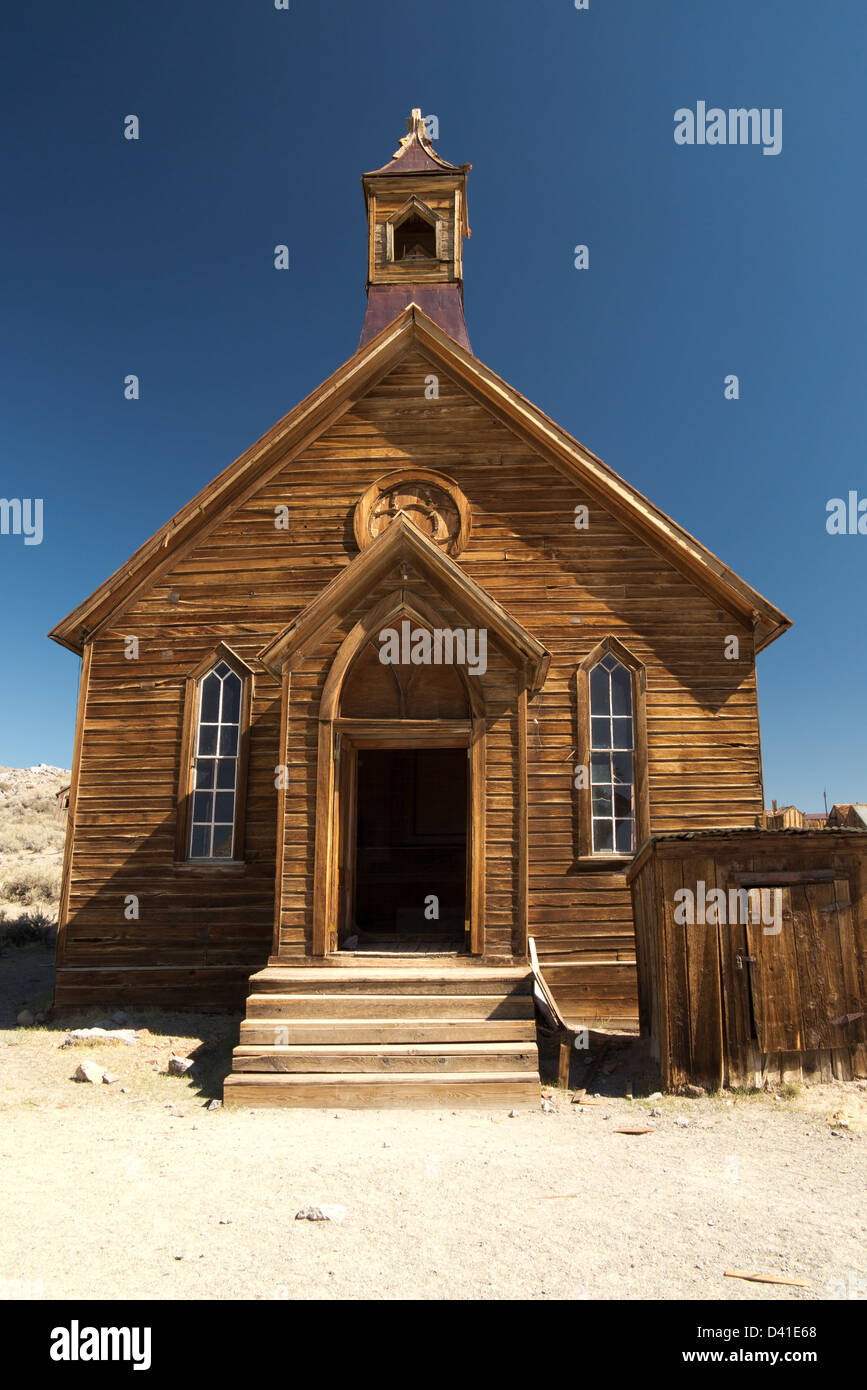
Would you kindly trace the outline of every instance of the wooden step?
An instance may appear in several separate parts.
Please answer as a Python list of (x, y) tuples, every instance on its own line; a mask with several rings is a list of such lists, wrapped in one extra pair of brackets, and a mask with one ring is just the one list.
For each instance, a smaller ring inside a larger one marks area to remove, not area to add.
[(444, 971), (403, 967), (361, 968), (337, 971), (330, 968), (287, 969), (283, 967), (270, 967), (250, 978), (251, 994), (256, 996), (268, 993), (287, 994), (309, 994), (321, 992), (335, 994), (372, 992), (378, 995), (398, 993), (441, 995), (446, 994), (532, 994), (533, 975), (524, 969), (454, 968)]
[(374, 1045), (379, 1044), (440, 1044), (449, 1048), (453, 1043), (523, 1042), (535, 1045), (536, 1033), (534, 1019), (397, 1019), (393, 1018), (349, 1019), (334, 1017), (309, 1020), (259, 1018), (241, 1021), (240, 1040), (242, 1045), (274, 1045), (280, 1042), (296, 1044)]
[(247, 1000), (247, 1018), (400, 1018), (407, 1019), (442, 1018), (509, 1019), (534, 1017), (534, 1005), (532, 995), (436, 994), (336, 994), (324, 991), (313, 994), (254, 994)]
[(357, 952), (338, 951), (326, 957), (311, 958), (291, 956), (272, 958), (267, 970), (278, 968), (295, 970), (306, 969), (351, 970), (378, 967), (393, 969), (418, 969), (429, 966), (439, 971), (458, 969), (527, 969), (526, 963), (509, 956), (484, 958), (470, 956), (466, 951), (424, 952), (380, 949), (365, 949)]
[(518, 1105), (538, 1107), (540, 1092), (539, 1077), (535, 1072), (461, 1073), (402, 1073), (386, 1077), (369, 1074), (269, 1074), (234, 1072), (227, 1076), (224, 1085), (224, 1104), (254, 1109), (272, 1105), (314, 1108), (428, 1108), (435, 1104), (457, 1109), (466, 1106), (478, 1109), (506, 1109)]
[(225, 1080), (224, 1095), (228, 1105), (282, 1105), (306, 1107), (450, 1106), (503, 1107), (538, 1103), (540, 1088), (534, 1018), (533, 977), (525, 964), (467, 965), (467, 957), (444, 966), (428, 957), (425, 961), (375, 963), (368, 961), (335, 969), (332, 962), (296, 965), (276, 960), (253, 977), (239, 1044), (233, 1054), (233, 1071)]
[(538, 1070), (537, 1048), (515, 1043), (415, 1044), (313, 1045), (297, 1044), (268, 1046), (240, 1045), (234, 1049), (233, 1072), (320, 1073), (392, 1073), (420, 1072), (441, 1074), (455, 1072), (530, 1072), (535, 1076)]

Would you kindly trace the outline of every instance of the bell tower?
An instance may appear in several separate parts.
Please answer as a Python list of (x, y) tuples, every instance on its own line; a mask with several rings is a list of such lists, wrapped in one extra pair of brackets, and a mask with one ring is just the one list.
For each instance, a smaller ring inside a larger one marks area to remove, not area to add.
[(470, 349), (463, 310), (462, 241), (470, 235), (466, 207), (466, 181), (471, 165), (454, 166), (446, 161), (433, 149), (420, 109), (415, 108), (407, 122), (407, 130), (389, 164), (361, 176), (368, 221), (367, 308), (359, 347), (364, 345), (413, 301), (464, 347)]

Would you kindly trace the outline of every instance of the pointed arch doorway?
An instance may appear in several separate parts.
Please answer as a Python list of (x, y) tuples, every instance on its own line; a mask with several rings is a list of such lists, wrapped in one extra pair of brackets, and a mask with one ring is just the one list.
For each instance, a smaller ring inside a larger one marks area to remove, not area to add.
[[(414, 895), (406, 906), (416, 913), (431, 895), (445, 900), (451, 922), (460, 921), (458, 808), (466, 807), (463, 947), (473, 958), (526, 960), (528, 927), (528, 702), (543, 686), (551, 656), (538, 640), (431, 539), (401, 513), (349, 562), (259, 654), (260, 661), (282, 684), (275, 887), (274, 963), (339, 954), (358, 926), (359, 849), (395, 850), (401, 845), (358, 839), (359, 796), (365, 797), (364, 779), (392, 791), (401, 769), (375, 753), (413, 754), (415, 784), (421, 778), (422, 796), (411, 831), (425, 872), (407, 871)], [(400, 656), (405, 672), (389, 671), (379, 652), (384, 628), (402, 629), (404, 622), (442, 640), (442, 660)], [(435, 886), (419, 896), (434, 862), (438, 834), (440, 846), (453, 852)], [(447, 646), (462, 632), (467, 660)], [(469, 658), (471, 635), (478, 656), (484, 646), (485, 660)], [(433, 791), (433, 766), (444, 785)], [(391, 930), (398, 931), (397, 901)], [(401, 813), (406, 829), (409, 800)]]
[(438, 616), (423, 602), (400, 593), (379, 604), (349, 634), (335, 656), (321, 699), (317, 823), (330, 828), (317, 847), (313, 938), (325, 952), (483, 953), (485, 723), (482, 687), (461, 666), (382, 662), (381, 631), (394, 631), (407, 656), (411, 642), (433, 641)]

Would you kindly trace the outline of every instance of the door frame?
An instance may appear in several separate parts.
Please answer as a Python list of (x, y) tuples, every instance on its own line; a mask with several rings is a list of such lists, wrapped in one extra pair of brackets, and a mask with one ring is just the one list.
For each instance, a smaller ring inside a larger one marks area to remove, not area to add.
[(467, 954), (477, 956), (484, 954), (485, 874), (485, 720), (479, 716), (463, 720), (335, 719), (319, 722), (319, 774), (317, 779), (316, 838), (312, 955), (323, 957), (339, 951), (338, 933), (342, 904), (348, 903), (354, 880), (354, 851), (349, 851), (349, 872), (341, 880), (341, 867), (345, 867), (344, 846), (352, 843), (357, 809), (357, 776), (354, 768), (359, 748), (400, 749), (467, 748), (468, 761), (467, 805), (468, 809), (468, 830), (466, 847), (467, 881), (465, 916), (465, 941)]

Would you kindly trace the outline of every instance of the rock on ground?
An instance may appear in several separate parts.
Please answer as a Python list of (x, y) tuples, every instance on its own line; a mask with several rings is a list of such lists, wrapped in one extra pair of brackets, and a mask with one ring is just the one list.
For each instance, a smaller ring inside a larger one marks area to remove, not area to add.
[(93, 1044), (100, 1042), (114, 1043), (119, 1042), (131, 1046), (137, 1045), (137, 1037), (133, 1030), (109, 1029), (103, 1027), (75, 1028), (69, 1032), (62, 1046), (68, 1046), (80, 1042), (87, 1042)]
[(104, 1070), (99, 1064), (91, 1060), (86, 1059), (79, 1063), (73, 1076), (74, 1080), (82, 1082), (97, 1083), (101, 1083), (104, 1075)]

